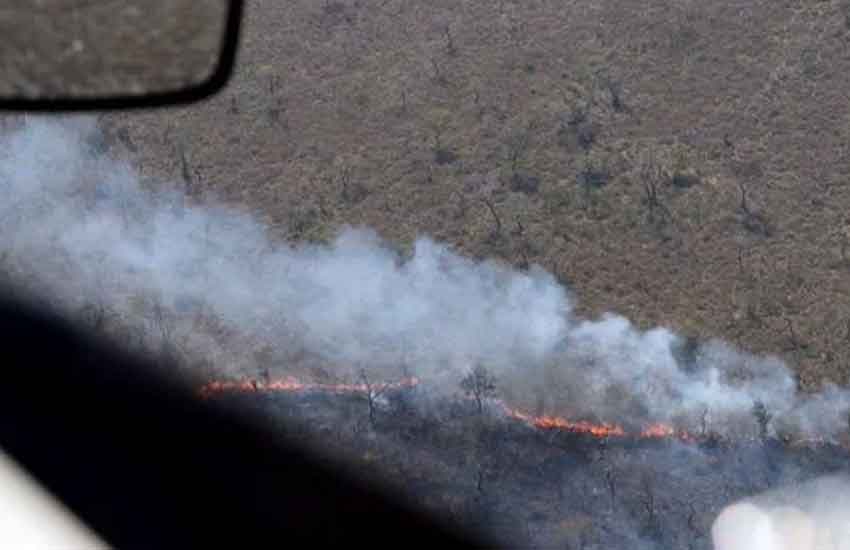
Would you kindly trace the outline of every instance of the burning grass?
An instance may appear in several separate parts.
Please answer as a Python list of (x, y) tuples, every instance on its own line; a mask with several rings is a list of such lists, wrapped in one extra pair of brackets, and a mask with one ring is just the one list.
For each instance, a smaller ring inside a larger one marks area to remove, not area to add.
[[(490, 399), (496, 409), (508, 417), (540, 430), (569, 432), (588, 435), (599, 438), (672, 439), (694, 443), (707, 441), (713, 436), (706, 434), (697, 435), (671, 425), (662, 423), (653, 423), (636, 430), (628, 430), (623, 426), (618, 424), (583, 420), (572, 420), (561, 416), (547, 415), (537, 416), (513, 407), (499, 399)], [(291, 393), (322, 392), (328, 394), (379, 394), (389, 390), (400, 390), (417, 387), (422, 382), (418, 378), (412, 377), (393, 382), (369, 383), (318, 383), (301, 381), (293, 377), (284, 378), (263, 380), (248, 378), (237, 380), (212, 380), (201, 386), (197, 393), (201, 398), (208, 399), (227, 394), (276, 393), (274, 392)], [(811, 445), (824, 444), (823, 440), (811, 439), (806, 442)]]
[[(449, 396), (426, 390), (426, 381), (412, 378), (382, 384), (319, 384), (284, 378), (275, 380), (212, 381), (199, 388), (198, 396), (254, 409), (281, 423), (286, 432), (331, 457), (344, 457), (356, 475), (385, 484), (415, 504), (445, 515), (456, 523), (498, 542), (493, 547), (628, 548), (678, 548), (711, 549), (710, 526), (718, 511), (732, 500), (774, 487), (791, 479), (837, 471), (850, 463), (847, 449), (818, 440), (791, 445), (782, 440), (718, 439), (694, 435), (660, 423), (632, 430), (619, 425), (575, 420), (554, 416), (537, 416), (512, 408), (499, 399), (489, 399), (483, 414), (472, 399)], [(365, 405), (369, 391), (384, 398), (376, 421), (370, 419)]]

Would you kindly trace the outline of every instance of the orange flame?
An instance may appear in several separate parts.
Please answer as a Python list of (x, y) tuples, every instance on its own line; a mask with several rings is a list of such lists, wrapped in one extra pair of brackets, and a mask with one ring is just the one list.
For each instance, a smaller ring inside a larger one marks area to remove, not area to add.
[[(334, 384), (301, 382), (291, 376), (282, 379), (268, 380), (245, 379), (232, 381), (213, 380), (201, 386), (198, 393), (201, 398), (206, 399), (222, 394), (233, 393), (289, 392), (319, 391), (336, 394), (379, 392), (389, 389), (400, 389), (413, 387), (421, 383), (418, 378), (413, 377), (390, 383), (358, 384)], [(563, 417), (547, 415), (535, 416), (510, 407), (502, 401), (496, 401), (505, 414), (510, 417), (521, 421), (535, 428), (545, 430), (555, 430), (586, 434), (601, 438), (610, 437), (633, 437), (663, 439), (668, 438), (676, 438), (695, 442), (696, 437), (683, 430), (678, 430), (670, 425), (658, 423), (647, 426), (639, 432), (627, 432), (621, 425), (606, 423), (595, 423), (587, 421), (572, 421)]]
[(590, 434), (597, 437), (622, 436), (626, 435), (625, 429), (617, 425), (602, 423), (597, 424), (585, 421), (570, 421), (561, 417), (545, 415), (541, 416), (534, 416), (509, 407), (502, 403), (501, 405), (504, 410), (510, 417), (515, 418), (539, 429), (551, 429)]
[(398, 389), (412, 387), (418, 384), (419, 380), (414, 377), (391, 383), (376, 383), (368, 385), (364, 383), (356, 384), (329, 384), (301, 382), (291, 376), (280, 379), (264, 381), (252, 379), (245, 379), (233, 381), (209, 381), (198, 390), (199, 397), (206, 399), (220, 394), (229, 393), (268, 392), (290, 392), (319, 391), (338, 394), (349, 393), (356, 393), (379, 392), (389, 389)]

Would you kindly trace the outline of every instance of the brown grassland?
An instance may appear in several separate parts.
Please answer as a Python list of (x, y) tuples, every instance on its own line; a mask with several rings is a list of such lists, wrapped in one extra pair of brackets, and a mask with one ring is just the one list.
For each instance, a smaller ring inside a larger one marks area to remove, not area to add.
[(498, 257), (520, 267), (535, 263), (554, 273), (576, 294), (581, 315), (618, 311), (644, 328), (661, 325), (698, 338), (720, 337), (753, 352), (780, 354), (799, 374), (804, 389), (816, 389), (825, 379), (846, 385), (850, 371), (850, 103), (850, 4), (844, 0), (809, 1), (533, 0), (525, 1), (253, 0), (249, 2), (235, 77), (223, 93), (200, 105), (168, 110), (102, 115), (102, 122), (148, 177), (179, 182), (200, 201), (210, 193), (235, 206), (259, 213), (282, 239), (324, 241), (344, 224), (367, 225), (404, 248), (419, 234), (430, 235), (473, 257)]

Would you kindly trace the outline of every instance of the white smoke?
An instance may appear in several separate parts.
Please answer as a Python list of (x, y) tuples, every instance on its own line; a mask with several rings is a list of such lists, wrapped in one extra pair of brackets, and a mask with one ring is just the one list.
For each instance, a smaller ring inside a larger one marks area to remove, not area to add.
[(843, 475), (831, 475), (799, 484), (791, 485), (732, 504), (721, 511), (712, 527), (712, 538), (715, 550), (850, 550), (850, 477)]
[[(473, 363), (482, 362), (500, 378), (502, 390), (520, 400), (544, 393), (548, 412), (575, 414), (605, 420), (670, 421), (694, 427), (708, 420), (715, 431), (756, 430), (752, 407), (760, 401), (771, 415), (770, 426), (826, 438), (847, 430), (848, 392), (834, 388), (813, 398), (798, 394), (790, 370), (778, 359), (749, 356), (716, 341), (703, 346), (688, 365), (673, 353), (679, 338), (666, 328), (640, 332), (625, 318), (611, 314), (594, 321), (576, 319), (568, 291), (540, 267), (523, 273), (493, 262), (474, 262), (425, 237), (418, 239), (409, 258), (403, 259), (368, 229), (347, 228), (329, 245), (292, 245), (271, 240), (262, 224), (250, 216), (212, 204), (190, 205), (179, 193), (144, 189), (135, 170), (126, 162), (93, 152), (87, 144), (98, 130), (89, 119), (52, 120), (30, 119), (24, 126), (0, 138), (0, 223), (3, 266), (18, 285), (52, 296), (55, 303), (72, 313), (95, 301), (131, 324), (166, 313), (174, 319), (167, 337), (179, 340), (186, 353), (214, 358), (219, 369), (239, 374), (263, 366), (285, 372), (288, 364), (253, 365), (251, 351), (263, 344), (284, 355), (294, 345), (339, 370), (367, 367), (379, 378), (414, 374), (433, 382), (445, 379), (454, 390), (458, 377)], [(249, 336), (243, 348), (183, 312), (185, 304), (202, 304), (227, 330)], [(139, 296), (153, 297), (154, 306), (139, 307)]]

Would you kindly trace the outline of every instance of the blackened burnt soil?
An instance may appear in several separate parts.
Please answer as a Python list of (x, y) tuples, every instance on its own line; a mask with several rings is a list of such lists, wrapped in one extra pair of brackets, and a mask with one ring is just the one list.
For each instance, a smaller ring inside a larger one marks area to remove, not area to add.
[(259, 415), (266, 422), (273, 423), (283, 436), (311, 446), (330, 461), (345, 457), (345, 467), (357, 476), (382, 485), (419, 506), (436, 511), (465, 528), (479, 532), (505, 548), (674, 548), (711, 549), (709, 529), (719, 510), (730, 502), (793, 481), (848, 469), (850, 454), (847, 449), (831, 444), (792, 445), (773, 439), (752, 441), (706, 440), (687, 442), (671, 439), (622, 437), (600, 438), (590, 435), (534, 428), (521, 421), (489, 411), (481, 414), (470, 400), (456, 397), (433, 397), (418, 388), (388, 392), (376, 401), (371, 421), (368, 402), (363, 394), (293, 393), (252, 393), (220, 395), (216, 400)]

